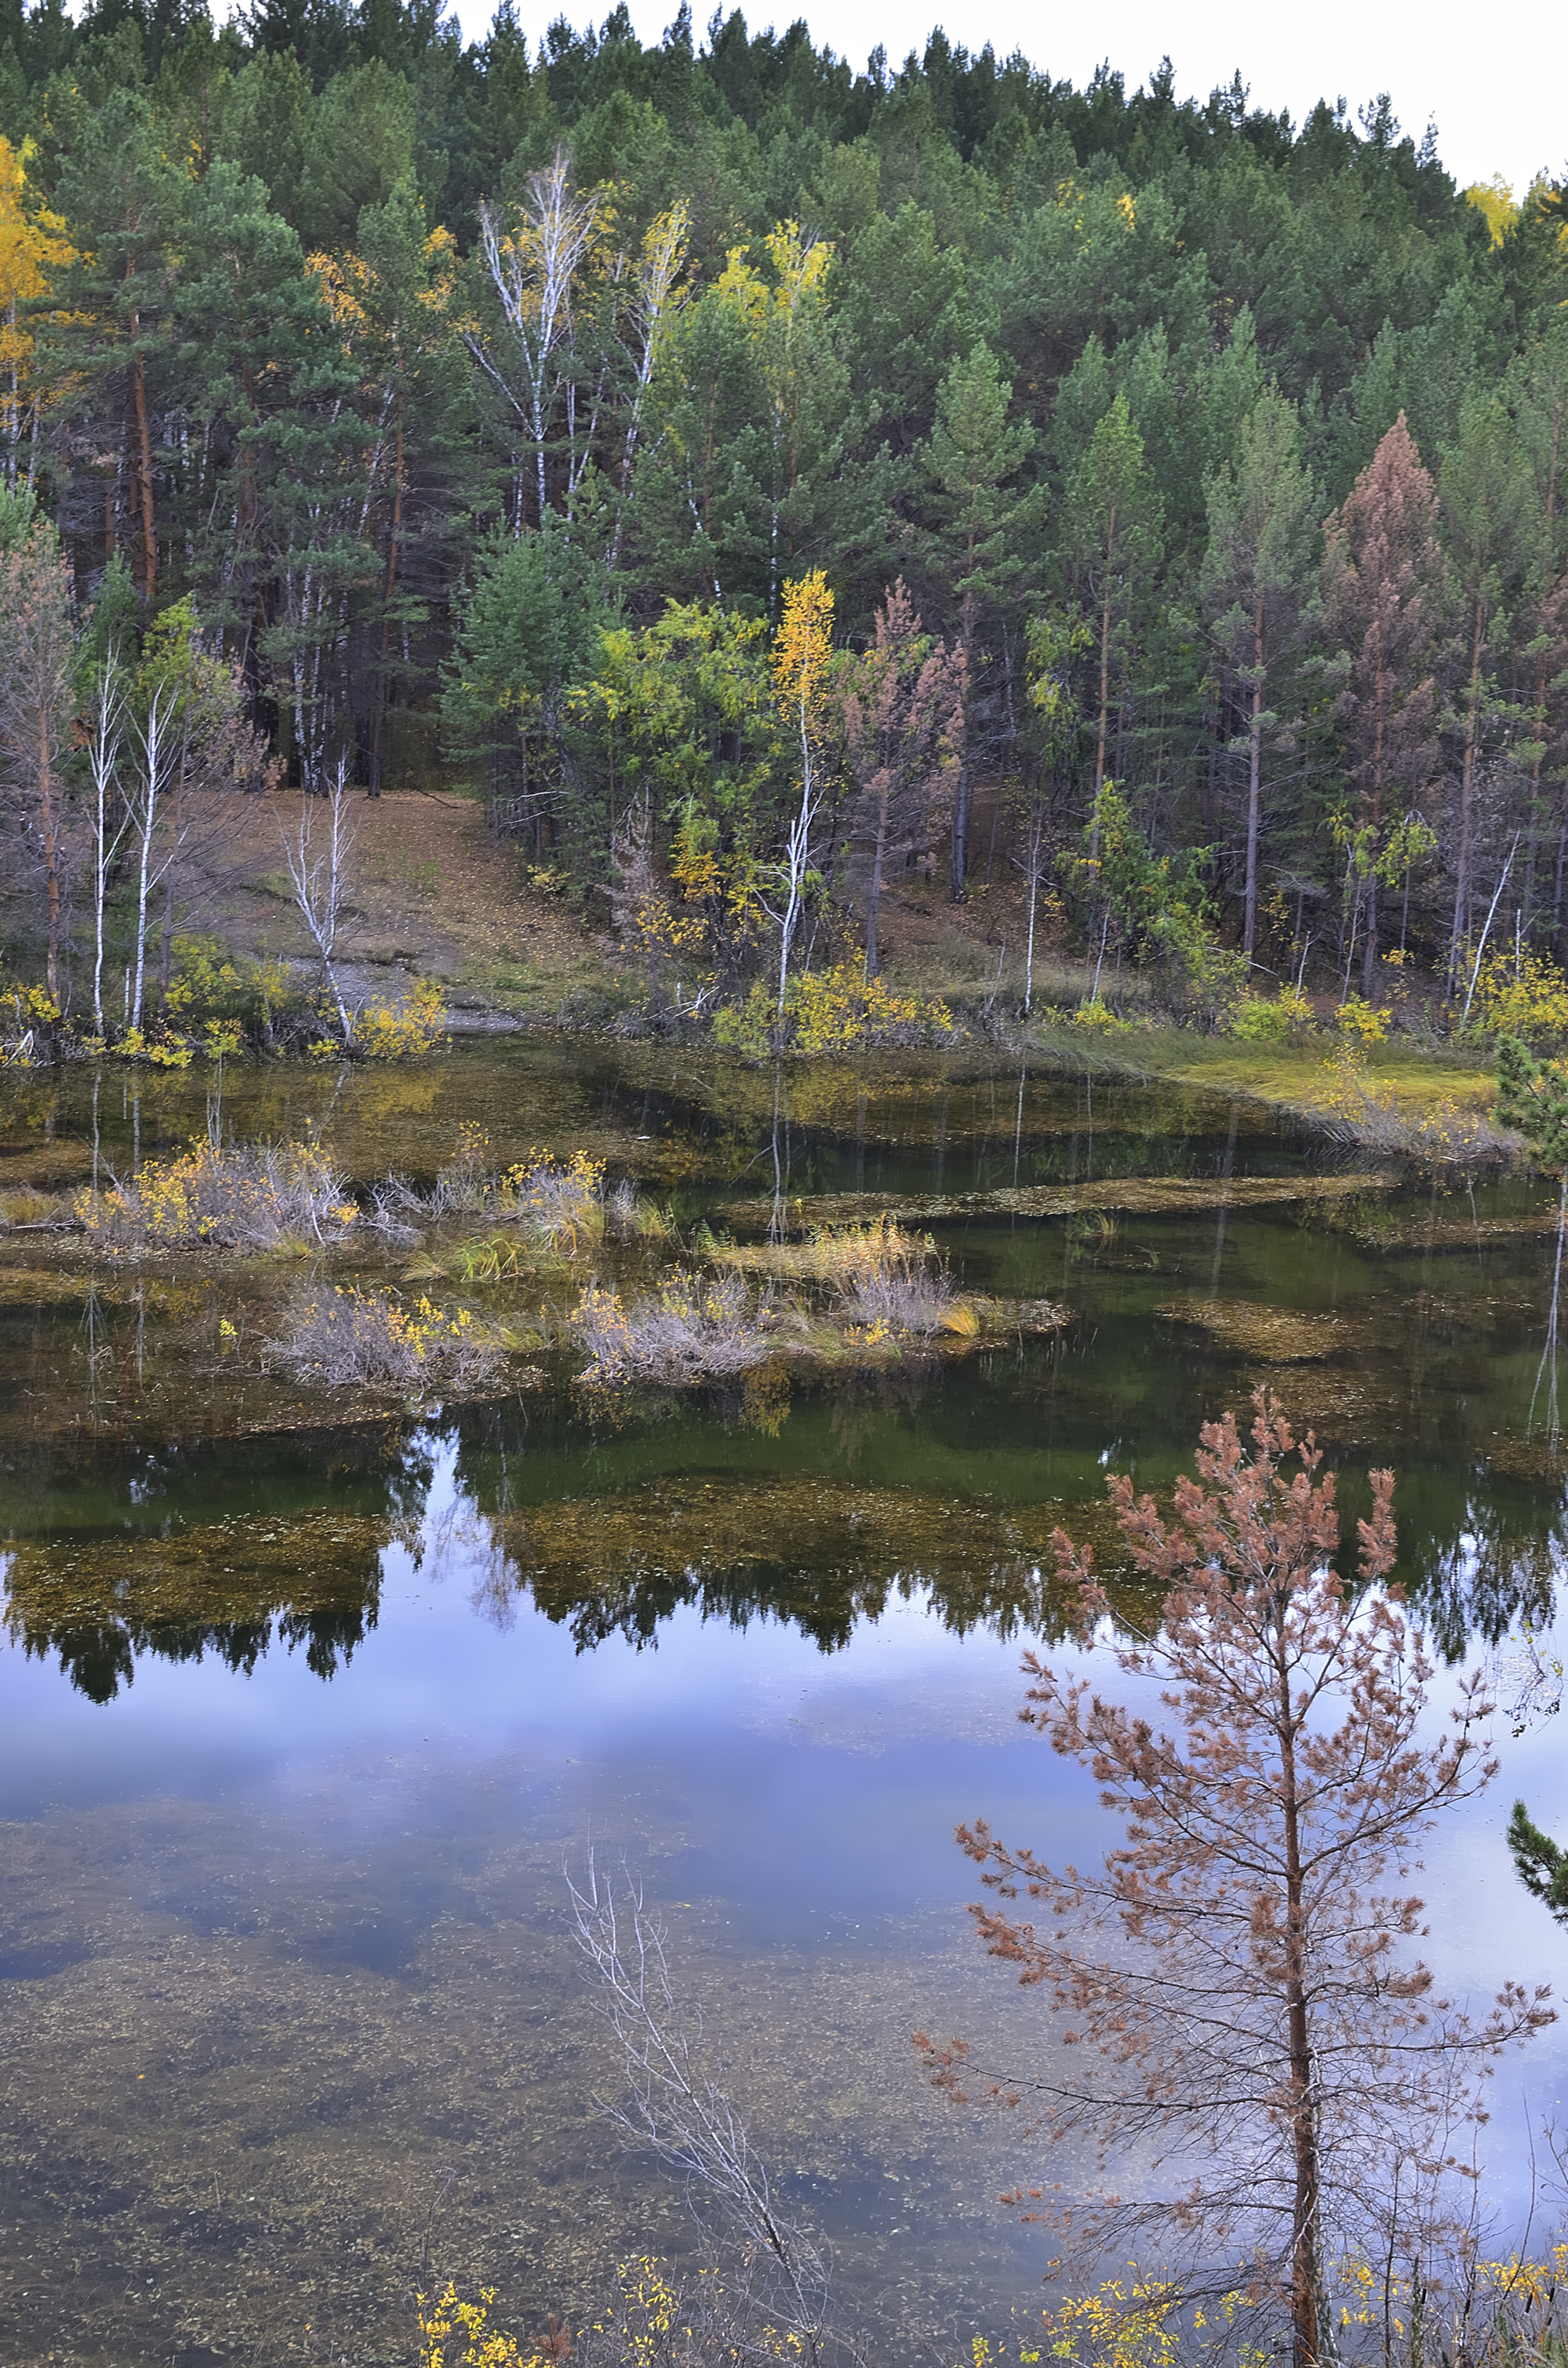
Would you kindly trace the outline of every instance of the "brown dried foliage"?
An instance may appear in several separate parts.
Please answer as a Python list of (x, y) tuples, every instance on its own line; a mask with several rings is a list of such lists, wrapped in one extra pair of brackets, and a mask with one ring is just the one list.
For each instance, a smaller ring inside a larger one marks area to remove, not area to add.
[[(988, 2083), (997, 2101), (1036, 2100), (1051, 2138), (1088, 2133), (1102, 2168), (1113, 2153), (1140, 2148), (1176, 2175), (1170, 2192), (1080, 2204), (1037, 2189), (1017, 2197), (1091, 2249), (1151, 2232), (1162, 2252), (1178, 2231), (1201, 2264), (1249, 2251), (1248, 2283), (1262, 2305), (1288, 2314), (1295, 2368), (1318, 2360), (1334, 2262), (1353, 2256), (1433, 2279), (1445, 2252), (1463, 2251), (1466, 2133), (1483, 2118), (1483, 2086), (1492, 2058), (1552, 2019), (1544, 1995), (1509, 1984), (1478, 2022), (1436, 1994), (1430, 1970), (1403, 1945), (1425, 1933), (1413, 1852), (1438, 1813), (1483, 1787), (1494, 1771), (1485, 1737), (1492, 1707), (1480, 1679), (1460, 1684), (1448, 1731), (1432, 1742), (1419, 1733), (1434, 1668), (1393, 1586), (1392, 1474), (1376, 1472), (1353, 1584), (1337, 1576), (1335, 1486), (1310, 1436), (1298, 1445), (1277, 1399), (1259, 1390), (1249, 1452), (1231, 1416), (1203, 1428), (1197, 1479), (1182, 1478), (1169, 1521), (1123, 1477), (1109, 1486), (1131, 1559), (1163, 1592), (1160, 1616), (1131, 1633), (1079, 1548), (1058, 1531), (1054, 1549), (1086, 1643), (1102, 1643), (1145, 1706), (1129, 1707), (1027, 1655), (1028, 1723), (1058, 1752), (1088, 1767), (1127, 1835), (1097, 1871), (1055, 1870), (977, 1821), (958, 1830), (994, 1899), (971, 1909), (983, 1944), (1048, 2002), (1062, 2051), (1040, 2075)], [(916, 2038), (936, 2084), (965, 2102), (967, 2044)]]

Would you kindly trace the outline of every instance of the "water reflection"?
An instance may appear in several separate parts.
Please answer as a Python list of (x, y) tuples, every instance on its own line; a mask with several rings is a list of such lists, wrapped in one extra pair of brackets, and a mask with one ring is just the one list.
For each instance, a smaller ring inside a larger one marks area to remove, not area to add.
[(387, 1497), (381, 1508), (257, 1511), (103, 1535), (33, 1538), (14, 1543), (5, 1563), (7, 1632), (29, 1656), (55, 1657), (71, 1684), (95, 1702), (111, 1702), (146, 1655), (176, 1663), (212, 1658), (247, 1675), (270, 1647), (301, 1651), (306, 1668), (324, 1680), (347, 1665), (378, 1621), (386, 1551), (396, 1544), (438, 1577), (456, 1557), (471, 1574), (472, 1600), (498, 1628), (511, 1627), (524, 1601), (567, 1632), (579, 1653), (616, 1637), (644, 1647), (684, 1609), (743, 1632), (762, 1617), (788, 1625), (824, 1654), (844, 1648), (858, 1627), (918, 1599), (929, 1617), (957, 1636), (983, 1627), (999, 1640), (1060, 1630), (1047, 1574), (1059, 1506), (1000, 1507), (803, 1474), (753, 1476), (737, 1485), (696, 1474), (517, 1508), (506, 1486), (509, 1461), (491, 1441), (475, 1453), (456, 1425), (458, 1495), (432, 1531), (422, 1526), (438, 1434), (418, 1433), (394, 1456), (379, 1439), (361, 1459)]
[[(761, 1071), (646, 1047), (480, 1047), (402, 1081), (255, 1072), (229, 1087), (238, 1132), (278, 1134), (319, 1122), (355, 1175), (433, 1168), (466, 1119), (487, 1126), (497, 1158), (578, 1144), (658, 1189), (683, 1225), (844, 1193), (942, 1203), (928, 1218), (968, 1288), (1068, 1303), (1072, 1331), (859, 1383), (612, 1401), (561, 1383), (511, 1402), (362, 1422), (222, 1357), (218, 1316), (243, 1326), (277, 1279), (168, 1265), (84, 1287), (6, 1243), (0, 1262), (0, 1527), (10, 1652), (0, 1652), (8, 1886), (0, 1930), (16, 2124), (2, 2250), (59, 2276), (60, 2301), (28, 2299), (28, 2352), (148, 2363), (201, 2341), (287, 2351), (307, 2279), (354, 2356), (400, 2356), (402, 2301), (437, 2180), (458, 2170), (439, 2258), (472, 2284), (495, 2283), (513, 2324), (599, 2290), (615, 2247), (683, 2243), (681, 2200), (598, 2142), (583, 2100), (604, 2073), (559, 1928), (561, 1856), (591, 1831), (644, 1866), (783, 2178), (833, 2231), (890, 2357), (935, 2295), (976, 2328), (1028, 2302), (1042, 2263), (985, 2199), (1036, 2165), (947, 2115), (913, 2078), (909, 2029), (1028, 2030), (1028, 2004), (966, 1951), (953, 1819), (983, 1812), (1060, 1860), (1104, 1847), (1093, 1788), (1017, 1728), (1018, 1645), (1059, 1634), (1049, 1540), (1058, 1522), (1118, 1571), (1103, 1497), (1108, 1468), (1159, 1492), (1189, 1465), (1199, 1423), (1270, 1376), (1340, 1469), (1347, 1527), (1370, 1463), (1394, 1466), (1404, 1577), (1449, 1656), (1551, 1619), (1568, 1540), (1568, 1465), (1528, 1419), (1549, 1305), (1551, 1204), (1517, 1182), (1458, 1192), (1352, 1176), (1315, 1201), (1278, 1190), (1318, 1154), (1246, 1107), (1025, 1073)], [(1468, 1993), (1555, 1970), (1483, 1808), (1430, 1854), (1435, 1955)], [(0, 1156), (17, 1178), (60, 1181), (91, 1171), (90, 1079), (68, 1075), (16, 1087)], [(101, 1154), (167, 1149), (200, 1127), (200, 1092), (177, 1077), (100, 1090)], [(1568, 1824), (1559, 1755), (1529, 1736), (1506, 1745), (1506, 1774), (1552, 1831)], [(127, 2301), (127, 2259), (158, 2279)]]
[[(216, 1662), (248, 1676), (270, 1647), (300, 1652), (313, 1675), (330, 1679), (377, 1625), (385, 1554), (394, 1544), (417, 1547), (433, 1470), (434, 1440), (421, 1434), (376, 1427), (318, 1443), (318, 1456), (293, 1478), (312, 1500), (328, 1489), (331, 1502), (290, 1503), (289, 1465), (258, 1456), (256, 1443), (214, 1472), (210, 1460), (147, 1449), (131, 1457), (122, 1477), (129, 1503), (113, 1527), (55, 1529), (13, 1538), (3, 1557), (6, 1632), (28, 1657), (54, 1658), (72, 1685), (92, 1702), (108, 1704), (132, 1681), (137, 1662), (150, 1655), (172, 1663)], [(91, 1498), (104, 1468), (97, 1463), (82, 1474), (77, 1496)], [(212, 1518), (212, 1497), (221, 1493), (235, 1509)], [(61, 1510), (61, 1474), (55, 1469), (52, 1506)], [(245, 1497), (260, 1492), (265, 1505), (243, 1510)]]

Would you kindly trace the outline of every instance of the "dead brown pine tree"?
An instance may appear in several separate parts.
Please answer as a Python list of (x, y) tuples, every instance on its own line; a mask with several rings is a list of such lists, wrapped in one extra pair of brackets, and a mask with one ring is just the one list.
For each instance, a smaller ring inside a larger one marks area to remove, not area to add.
[(1437, 494), (1401, 412), (1344, 503), (1325, 522), (1324, 604), (1330, 632), (1341, 644), (1346, 677), (1335, 709), (1345, 731), (1358, 824), (1369, 836), (1353, 857), (1352, 934), (1365, 910), (1363, 988), (1372, 992), (1378, 943), (1377, 860), (1387, 831), (1430, 790), (1437, 772), (1441, 694), (1437, 674), (1449, 587), (1448, 568), (1437, 535)]
[[(1169, 1522), (1122, 1477), (1109, 1483), (1131, 1564), (1163, 1593), (1158, 1613), (1141, 1623), (1095, 1579), (1088, 1556), (1058, 1531), (1055, 1552), (1086, 1638), (1102, 1634), (1119, 1671), (1156, 1695), (1175, 1731), (1027, 1656), (1029, 1724), (1060, 1753), (1087, 1766), (1127, 1832), (1098, 1872), (1056, 1871), (978, 1822), (958, 1832), (998, 1903), (971, 1909), (981, 1939), (1060, 2017), (1061, 2056), (1038, 2077), (990, 2082), (998, 2101), (1036, 2098), (1050, 2134), (1086, 2133), (1101, 2161), (1141, 2146), (1177, 2157), (1175, 2192), (1078, 2204), (1032, 2188), (1017, 2195), (1089, 2251), (1180, 2236), (1197, 2263), (1287, 2317), (1293, 2368), (1314, 2368), (1335, 2351), (1327, 2291), (1336, 2260), (1385, 2263), (1385, 2283), (1432, 2269), (1462, 2221), (1453, 2203), (1464, 2124), (1479, 2120), (1489, 2060), (1552, 2019), (1544, 1993), (1508, 1985), (1479, 2024), (1436, 1995), (1430, 1971), (1400, 1945), (1423, 1934), (1423, 1902), (1406, 1889), (1433, 1817), (1489, 1781), (1488, 1702), (1479, 1680), (1460, 1686), (1449, 1732), (1428, 1743), (1418, 1735), (1433, 1669), (1389, 1579), (1395, 1554), (1391, 1474), (1376, 1473), (1354, 1582), (1337, 1577), (1335, 1491), (1310, 1436), (1298, 1446), (1277, 1400), (1259, 1391), (1249, 1453), (1231, 1416), (1203, 1428), (1197, 1479), (1179, 1480)], [(916, 2036), (937, 2084), (964, 2101), (966, 2044)], [(1037, 1904), (1034, 1921), (1014, 1912), (1020, 1896)]]
[(846, 662), (839, 683), (838, 715), (850, 771), (858, 793), (850, 837), (861, 875), (868, 973), (879, 970), (880, 909), (890, 853), (928, 844), (941, 808), (950, 805), (963, 742), (966, 668), (961, 654), (922, 633), (920, 618), (901, 577), (889, 590), (875, 620), (873, 645), (860, 657)]

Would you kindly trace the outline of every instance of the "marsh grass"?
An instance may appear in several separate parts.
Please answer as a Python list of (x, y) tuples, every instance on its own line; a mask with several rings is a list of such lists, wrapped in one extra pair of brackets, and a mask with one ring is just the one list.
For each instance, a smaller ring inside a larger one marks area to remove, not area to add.
[[(1400, 1179), (1397, 1172), (1360, 1172), (1285, 1178), (1142, 1177), (1098, 1179), (1069, 1185), (1004, 1187), (983, 1191), (912, 1195), (891, 1203), (862, 1194), (819, 1195), (790, 1201), (790, 1219), (803, 1226), (846, 1227), (881, 1216), (904, 1224), (994, 1215), (1077, 1219), (1085, 1212), (1112, 1212), (1126, 1214), (1177, 1214), (1210, 1209), (1326, 1203), (1394, 1190)], [(771, 1201), (732, 1202), (722, 1213), (737, 1224), (760, 1226), (768, 1221)], [(786, 1266), (770, 1267), (773, 1245), (722, 1251), (733, 1263), (783, 1273)]]
[(548, 1280), (569, 1270), (569, 1260), (508, 1229), (498, 1229), (422, 1249), (403, 1268), (403, 1281), (458, 1281), (468, 1286)]
[(626, 1238), (659, 1238), (665, 1227), (656, 1212), (645, 1208), (629, 1182), (606, 1194), (606, 1165), (580, 1149), (562, 1162), (546, 1150), (532, 1151), (525, 1160), (502, 1168), (492, 1158), (488, 1134), (481, 1126), (464, 1126), (453, 1156), (438, 1168), (429, 1192), (422, 1194), (403, 1176), (387, 1177), (374, 1189), (375, 1224), (394, 1238), (412, 1239), (419, 1224), (439, 1224), (453, 1217), (483, 1217), (488, 1229), (515, 1226), (529, 1241), (573, 1258), (598, 1243), (611, 1228)]
[(0, 1192), (0, 1225), (6, 1229), (46, 1226), (67, 1224), (72, 1216), (70, 1203), (44, 1193), (32, 1187), (24, 1186)]
[(1016, 1335), (1058, 1331), (1069, 1319), (1052, 1302), (1015, 1303), (960, 1293), (929, 1235), (914, 1235), (886, 1215), (869, 1224), (819, 1228), (803, 1243), (745, 1247), (704, 1241), (708, 1273), (676, 1265), (651, 1290), (631, 1299), (596, 1278), (585, 1288), (570, 1319), (570, 1330), (592, 1353), (593, 1362), (580, 1379), (600, 1385), (637, 1381), (679, 1385), (735, 1376), (765, 1364), (831, 1371), (897, 1362), (907, 1354), (958, 1353)]
[(86, 1188), (74, 1196), (72, 1212), (93, 1248), (110, 1256), (134, 1256), (192, 1248), (280, 1251), (341, 1243), (360, 1217), (343, 1172), (324, 1148), (311, 1143), (222, 1144), (209, 1138), (169, 1158), (147, 1161), (130, 1177), (101, 1189)]
[[(961, 1338), (981, 1328), (973, 1309), (960, 1298), (949, 1269), (930, 1235), (911, 1233), (885, 1211), (870, 1223), (816, 1226), (802, 1243), (716, 1247), (711, 1254), (720, 1266), (824, 1289), (833, 1312), (843, 1324), (875, 1330), (879, 1340), (892, 1335), (927, 1337), (945, 1330)], [(789, 1303), (799, 1310), (799, 1297)]]

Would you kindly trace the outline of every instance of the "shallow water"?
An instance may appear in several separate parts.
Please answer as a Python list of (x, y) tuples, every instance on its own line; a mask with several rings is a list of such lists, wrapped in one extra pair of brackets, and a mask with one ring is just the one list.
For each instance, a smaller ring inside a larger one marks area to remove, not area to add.
[[(421, 2269), (496, 2287), (498, 2317), (521, 2328), (593, 2300), (620, 2252), (690, 2245), (679, 2188), (619, 2145), (590, 2108), (615, 2071), (565, 1937), (562, 1862), (626, 1859), (668, 1926), (672, 1959), (788, 2195), (835, 2244), (846, 2308), (889, 2358), (924, 2334), (946, 2344), (1036, 2306), (1048, 2245), (992, 2202), (1001, 2183), (1040, 2172), (1017, 2131), (946, 2107), (920, 2084), (908, 2033), (966, 2030), (1010, 2066), (1039, 2053), (1038, 2016), (965, 1937), (971, 1879), (950, 1829), (975, 1812), (1059, 1858), (1097, 1846), (1093, 1789), (1016, 1726), (1020, 1645), (1052, 1633), (1046, 1543), (1058, 1521), (1114, 1553), (1102, 1508), (1108, 1469), (1158, 1487), (1188, 1463), (1199, 1423), (1272, 1375), (1299, 1421), (1315, 1423), (1354, 1510), (1369, 1464), (1396, 1467), (1403, 1567), (1453, 1658), (1554, 1616), (1565, 1478), (1531, 1414), (1550, 1281), (1545, 1188), (1365, 1178), (1312, 1197), (1320, 1152), (1251, 1110), (1133, 1087), (926, 1064), (775, 1080), (704, 1055), (509, 1041), (391, 1076), (240, 1069), (224, 1080), (224, 1122), (241, 1135), (319, 1130), (356, 1178), (434, 1172), (465, 1122), (484, 1127), (498, 1160), (582, 1145), (669, 1201), (682, 1224), (814, 1195), (962, 1207), (933, 1227), (970, 1287), (1064, 1303), (1070, 1328), (951, 1362), (677, 1400), (577, 1393), (563, 1370), (521, 1397), (365, 1419), (258, 1374), (244, 1346), (278, 1285), (268, 1269), (169, 1260), (99, 1277), (14, 1237), (0, 1255), (0, 1503), (10, 1644), (0, 1657), (0, 1977), (10, 2140), (0, 2166), (0, 2235), (18, 2361), (413, 2360), (407, 2298)], [(1499, 1835), (1516, 1790), (1550, 1828), (1568, 1826), (1550, 1729), (1512, 1743), (1497, 1787), (1427, 1858), (1440, 1977), (1485, 1995), (1506, 1975), (1551, 1979), (1562, 1937), (1514, 1883)], [(56, 1187), (185, 1142), (209, 1117), (203, 1081), (74, 1073), (4, 1083), (0, 1180)], [(1518, 2200), (1512, 2104), (1488, 2136), (1488, 2187), (1506, 2216)], [(1072, 1188), (1077, 1213), (1019, 1214), (1020, 1193)], [(1549, 2039), (1529, 2073), (1545, 2111), (1564, 2059)], [(1302, 1199), (1247, 1198), (1265, 1178)]]

